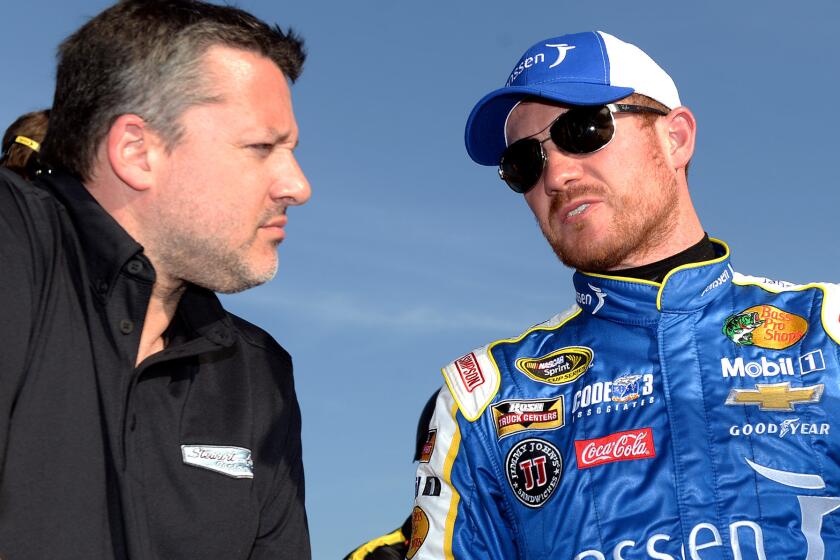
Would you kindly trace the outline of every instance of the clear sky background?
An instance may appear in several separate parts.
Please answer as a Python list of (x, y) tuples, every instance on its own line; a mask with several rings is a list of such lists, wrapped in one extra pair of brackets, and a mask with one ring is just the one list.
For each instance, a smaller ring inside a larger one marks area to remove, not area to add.
[[(833, 0), (778, 1), (530, 1), (318, 1), (241, 0), (238, 5), (269, 21), (293, 27), (305, 37), (310, 58), (293, 94), (301, 135), (298, 157), (314, 188), (308, 205), (291, 209), (278, 277), (267, 285), (223, 300), (229, 309), (271, 332), (294, 355), (296, 384), (303, 412), (307, 500), (315, 559), (338, 559), (359, 543), (399, 526), (410, 511), (413, 497), (413, 451), (417, 416), (428, 397), (441, 383), (439, 367), (482, 343), (516, 334), (574, 303), (569, 271), (556, 262), (522, 200), (499, 181), (493, 168), (473, 165), (463, 147), (463, 126), (474, 101), (503, 83), (522, 52), (536, 41), (569, 32), (602, 29), (642, 47), (670, 73), (699, 123), (698, 145), (688, 181), (706, 231), (730, 243), (736, 271), (795, 281), (840, 280), (837, 174), (840, 122), (836, 100), (840, 84), (839, 3)], [(0, 125), (4, 129), (18, 114), (51, 104), (55, 50), (61, 39), (111, 2), (100, 0), (3, 2), (0, 29)]]

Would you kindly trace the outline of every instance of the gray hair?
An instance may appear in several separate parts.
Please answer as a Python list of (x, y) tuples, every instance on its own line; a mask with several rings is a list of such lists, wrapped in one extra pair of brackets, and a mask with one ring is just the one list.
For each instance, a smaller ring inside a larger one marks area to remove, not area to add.
[(169, 150), (178, 143), (183, 133), (178, 118), (191, 106), (219, 101), (218, 94), (211, 90), (202, 58), (212, 46), (225, 46), (253, 52), (272, 60), (290, 81), (295, 81), (300, 74), (305, 57), (302, 40), (292, 31), (284, 32), (277, 26), (270, 26), (248, 13), (235, 8), (210, 4), (196, 0), (123, 0), (95, 17), (64, 41), (60, 47), (55, 95), (48, 133), (44, 143), (42, 157), (48, 164), (64, 167), (84, 180), (90, 178), (98, 147), (117, 118), (124, 114), (135, 114), (143, 118), (162, 138)]

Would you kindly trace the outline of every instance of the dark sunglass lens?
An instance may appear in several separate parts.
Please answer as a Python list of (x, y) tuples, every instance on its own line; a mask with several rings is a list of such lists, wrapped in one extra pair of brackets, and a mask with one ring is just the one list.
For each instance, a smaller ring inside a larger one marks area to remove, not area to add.
[(524, 139), (513, 143), (505, 150), (501, 158), (499, 166), (501, 178), (517, 193), (524, 193), (530, 190), (537, 182), (542, 174), (544, 163), (544, 156), (540, 142), (535, 139)]
[(613, 138), (614, 128), (612, 117), (608, 108), (604, 106), (587, 107), (575, 107), (560, 116), (550, 129), (550, 134), (553, 142), (563, 151), (574, 154), (585, 154), (595, 152), (603, 147)]

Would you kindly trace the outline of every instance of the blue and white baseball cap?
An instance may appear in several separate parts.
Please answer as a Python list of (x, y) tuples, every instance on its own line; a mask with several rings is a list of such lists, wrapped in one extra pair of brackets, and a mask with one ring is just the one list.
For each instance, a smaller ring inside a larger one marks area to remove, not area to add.
[(468, 153), (475, 162), (484, 165), (497, 165), (506, 146), (505, 124), (509, 114), (520, 100), (531, 96), (574, 105), (598, 105), (613, 102), (633, 93), (643, 94), (672, 109), (681, 105), (676, 86), (670, 76), (645, 53), (637, 47), (602, 31), (564, 35), (542, 41), (529, 48), (514, 67), (504, 86), (483, 97), (472, 110), (466, 126), (465, 140)]

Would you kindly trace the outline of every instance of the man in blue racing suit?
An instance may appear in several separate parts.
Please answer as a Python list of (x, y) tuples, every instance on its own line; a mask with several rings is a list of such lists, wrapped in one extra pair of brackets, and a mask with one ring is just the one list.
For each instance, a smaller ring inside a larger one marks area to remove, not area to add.
[(794, 285), (734, 273), (727, 245), (706, 236), (688, 195), (686, 169), (694, 149), (695, 121), (666, 72), (638, 48), (601, 31), (555, 37), (534, 45), (521, 57), (504, 86), (479, 100), (467, 122), (466, 143), (471, 158), (482, 165), (498, 165), (501, 178), (525, 199), (558, 257), (575, 272), (576, 306), (514, 338), (497, 341), (463, 355), (443, 369), (445, 380), (427, 436), (428, 455), (417, 470), (419, 492), (413, 509), (409, 559), (711, 560), (816, 560), (840, 558), (840, 350), (840, 288), (829, 284)]

